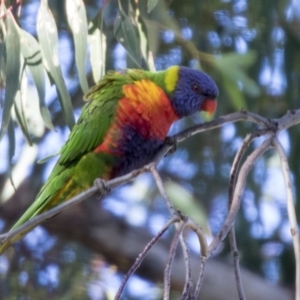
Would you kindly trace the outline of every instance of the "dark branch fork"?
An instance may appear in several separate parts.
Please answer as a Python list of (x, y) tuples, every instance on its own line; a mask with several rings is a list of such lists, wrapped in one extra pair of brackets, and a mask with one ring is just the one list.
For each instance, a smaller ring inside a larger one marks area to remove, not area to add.
[[(239, 267), (239, 260), (234, 229), (234, 221), (240, 206), (242, 197), (248, 174), (259, 158), (270, 148), (275, 148), (279, 156), (287, 194), (287, 205), (295, 254), (296, 268), (296, 290), (295, 299), (300, 300), (300, 248), (298, 228), (293, 201), (292, 182), (287, 158), (283, 148), (277, 137), (280, 132), (300, 123), (300, 110), (289, 111), (279, 119), (268, 119), (261, 116), (244, 110), (223, 116), (210, 122), (197, 125), (183, 131), (169, 138), (151, 163), (143, 168), (133, 171), (126, 175), (107, 181), (96, 179), (94, 186), (64, 203), (35, 217), (16, 229), (0, 235), (0, 243), (12, 239), (22, 232), (29, 231), (37, 225), (70, 207), (79, 203), (90, 196), (96, 195), (102, 198), (106, 195), (108, 191), (122, 184), (127, 183), (142, 173), (151, 172), (161, 195), (165, 202), (170, 214), (170, 219), (155, 237), (148, 243), (126, 275), (114, 299), (121, 299), (122, 292), (128, 280), (140, 265), (148, 252), (167, 230), (174, 224), (176, 229), (169, 251), (169, 257), (165, 268), (164, 281), (164, 300), (169, 299), (171, 269), (179, 241), (184, 255), (186, 280), (181, 299), (197, 299), (202, 285), (206, 261), (220, 245), (229, 232), (231, 247), (237, 284), (239, 299), (245, 299)], [(228, 199), (229, 211), (222, 227), (214, 239), (208, 245), (202, 230), (193, 220), (177, 211), (173, 206), (165, 190), (163, 182), (157, 170), (156, 166), (170, 150), (174, 150), (177, 144), (196, 134), (217, 128), (232, 122), (245, 121), (257, 124), (258, 128), (252, 133), (247, 135), (236, 155), (232, 166), (229, 184)], [(189, 250), (182, 233), (186, 227), (195, 232), (198, 237), (201, 248), (201, 254), (200, 265), (197, 282), (194, 289), (191, 273)], [(265, 136), (264, 142), (260, 145), (241, 163), (245, 153), (252, 141), (261, 136)]]

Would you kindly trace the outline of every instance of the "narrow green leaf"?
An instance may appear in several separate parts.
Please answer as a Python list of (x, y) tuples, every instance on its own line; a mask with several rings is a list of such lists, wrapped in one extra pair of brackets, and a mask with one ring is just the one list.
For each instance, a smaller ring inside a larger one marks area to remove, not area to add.
[(194, 195), (182, 186), (173, 181), (169, 181), (165, 186), (167, 193), (175, 207), (180, 210), (183, 214), (187, 215), (191, 218), (197, 223), (199, 223), (203, 230), (207, 233), (211, 233), (207, 217), (205, 211), (206, 211), (204, 207), (200, 202), (195, 199)]
[(250, 96), (257, 97), (260, 95), (260, 89), (257, 83), (252, 79), (248, 75), (244, 69), (248, 68), (254, 63), (256, 56), (252, 50), (247, 53), (242, 55), (234, 53), (225, 54), (215, 60), (215, 67), (220, 71), (222, 75), (228, 79), (232, 80), (237, 86), (238, 82), (241, 86), (241, 89)]
[[(32, 140), (31, 142), (30, 134), (28, 129), (27, 122), (25, 114), (25, 110), (24, 105), (25, 99), (22, 98), (25, 96), (26, 91), (22, 90), (24, 88), (20, 88), (22, 89), (17, 92), (15, 101), (14, 106), (16, 117), (23, 134), (27, 142), (31, 147), (32, 145)], [(21, 80), (24, 81), (24, 79)]]
[(146, 35), (146, 27), (141, 17), (140, 16), (140, 12), (138, 8), (136, 11), (136, 23), (140, 40), (140, 44), (141, 54), (146, 62), (147, 62), (148, 43)]
[(44, 68), (42, 60), (42, 55), (39, 44), (33, 36), (20, 28), (21, 42), (21, 52), (23, 57), (25, 61), (25, 66), (28, 66), (36, 87), (38, 93), (40, 113), (46, 126), (50, 129), (55, 130), (51, 120), (50, 113), (46, 105), (45, 100), (45, 77)]
[(84, 93), (87, 93), (89, 89), (87, 80), (86, 76), (85, 67), (87, 48), (87, 44), (88, 28), (87, 21), (86, 12), (84, 4), (82, 0), (66, 0), (66, 9), (68, 22), (74, 37), (75, 54), (75, 58), (78, 71), (80, 85)]
[(10, 180), (11, 183), (15, 191), (16, 189), (13, 181), (12, 174), (12, 160), (15, 153), (15, 134), (13, 122), (10, 118), (7, 131), (8, 135), (9, 147), (8, 153), (9, 159), (9, 168), (8, 172)]
[(37, 22), (37, 32), (40, 43), (43, 60), (46, 68), (50, 74), (57, 88), (58, 96), (66, 122), (70, 129), (72, 128), (75, 122), (71, 100), (70, 96), (66, 87), (62, 74), (58, 58), (58, 36), (55, 21), (52, 14), (48, 8), (46, 0), (42, 0), (38, 13)]
[[(3, 75), (4, 75), (5, 63), (5, 43), (4, 39), (5, 35), (3, 33), (3, 36), (0, 41), (0, 85), (3, 86), (4, 86), (4, 81), (5, 79)], [(0, 19), (0, 31), (4, 33), (6, 32), (5, 23), (3, 19), (4, 18)], [(5, 13), (6, 8), (3, 2), (0, 5), (0, 15), (4, 15)], [(1, 121), (0, 123), (0, 128), (1, 126)]]
[[(0, 43), (0, 72), (2, 72), (2, 64), (5, 51), (5, 45), (1, 40)], [(1, 24), (0, 26), (1, 28)]]
[(141, 14), (141, 18), (143, 22), (147, 28), (147, 33), (148, 45), (150, 56), (148, 56), (148, 60), (149, 68), (153, 65), (153, 61), (152, 57), (157, 55), (157, 52), (159, 48), (160, 42), (160, 38), (161, 28), (163, 27), (169, 30), (173, 31), (181, 37), (181, 30), (179, 25), (175, 18), (171, 16), (169, 12), (169, 8), (168, 1), (157, 1), (155, 8), (155, 14), (153, 14), (153, 18), (149, 18), (149, 16), (147, 12), (149, 3), (148, 1), (140, 1), (138, 6)]
[(148, 0), (147, 5), (147, 12), (150, 13), (151, 13), (151, 11), (155, 8), (159, 1), (160, 0)]
[(6, 21), (7, 33), (5, 43), (7, 60), (6, 61), (6, 81), (5, 100), (3, 109), (1, 129), (0, 132), (0, 140), (2, 139), (8, 127), (11, 114), (11, 109), (14, 102), (15, 96), (17, 92), (19, 84), (20, 64), (20, 41), (18, 31), (18, 27), (10, 11), (7, 11), (6, 16)]
[(131, 59), (135, 63), (137, 67), (141, 68), (140, 63), (141, 65), (141, 58), (140, 39), (137, 28), (136, 24), (134, 24), (134, 18), (132, 9), (131, 5), (129, 10), (130, 16), (127, 16), (123, 9), (119, 0), (119, 12), (116, 18), (114, 25), (114, 34), (119, 43), (123, 45)]
[(142, 55), (144, 60), (147, 64), (147, 69), (153, 72), (157, 71), (156, 70), (153, 56), (150, 50), (149, 49), (149, 39), (147, 27), (145, 20), (141, 17), (140, 10), (136, 8), (136, 22), (140, 39), (140, 46)]
[(233, 107), (237, 110), (246, 109), (246, 111), (248, 107), (243, 94), (238, 88), (238, 87), (235, 82), (232, 81), (227, 78), (228, 77), (223, 76), (223, 86), (227, 93), (231, 102)]
[(90, 46), (90, 59), (93, 77), (95, 82), (98, 82), (105, 73), (105, 67), (106, 45), (106, 37), (101, 30), (103, 22), (101, 14), (98, 14), (94, 20), (89, 24), (89, 32), (88, 39)]
[(255, 63), (257, 56), (255, 52), (256, 51), (251, 51), (251, 50), (244, 54), (240, 54), (233, 52), (227, 53), (222, 55), (221, 59), (224, 63), (233, 65), (238, 66), (241, 68), (245, 69), (251, 66)]
[(153, 55), (154, 56), (156, 55), (159, 48), (160, 40), (160, 35), (161, 29), (160, 31), (159, 23), (148, 20), (143, 17), (143, 20), (145, 25), (147, 29), (147, 36), (149, 52), (152, 56), (151, 58), (150, 56), (151, 61), (147, 61), (150, 67), (150, 63), (154, 65)]
[(26, 119), (25, 112), (25, 107), (27, 88), (27, 78), (25, 77), (24, 66), (24, 62), (23, 60), (22, 65), (23, 65), (21, 74), (20, 87), (16, 94), (14, 103), (14, 107), (17, 120), (19, 124), (23, 134), (26, 139), (27, 143), (31, 146), (32, 146), (32, 141), (31, 141)]
[(43, 164), (48, 161), (48, 160), (61, 154), (60, 152), (52, 154), (51, 154), (37, 161), (38, 164)]

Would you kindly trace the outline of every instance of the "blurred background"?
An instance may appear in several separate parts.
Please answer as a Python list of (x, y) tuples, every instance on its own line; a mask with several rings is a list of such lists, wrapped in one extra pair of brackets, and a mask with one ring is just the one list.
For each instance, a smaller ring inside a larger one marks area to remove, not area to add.
[[(82, 91), (86, 89), (83, 77), (87, 76), (89, 88), (108, 70), (134, 67), (160, 71), (172, 65), (183, 65), (202, 69), (215, 79), (220, 91), (215, 118), (244, 108), (268, 118), (278, 118), (289, 110), (298, 108), (300, 100), (300, 0), (294, 0), (164, 0), (84, 1), (89, 29), (87, 55), (82, 57), (84, 74), (79, 70), (74, 50), (75, 42), (68, 16), (72, 1), (49, 0), (48, 5), (57, 25), (58, 43), (52, 50), (58, 53), (59, 65), (77, 119), (84, 104)], [(114, 190), (102, 202), (94, 197), (62, 213), (36, 228), (0, 257), (0, 299), (112, 299), (121, 283), (123, 276), (147, 243), (162, 227), (170, 216), (151, 176), (145, 173), (131, 183)], [(292, 299), (294, 287), (294, 257), (286, 208), (285, 188), (276, 152), (269, 151), (255, 166), (248, 178), (241, 208), (235, 223), (238, 244), (247, 299)], [(21, 89), (25, 94), (21, 102), (22, 122), (15, 112), (0, 145), (0, 231), (6, 232), (33, 200), (58, 159), (54, 156), (41, 165), (36, 162), (58, 152), (68, 137), (69, 129), (57, 95), (56, 87), (51, 76), (45, 76), (45, 102), (49, 110), (54, 130), (47, 128), (39, 111), (39, 99), (33, 75), (26, 71)], [(229, 173), (235, 154), (247, 133), (256, 129), (251, 123), (236, 123), (194, 136), (179, 145), (175, 153), (166, 157), (159, 165), (159, 170), (174, 206), (195, 220), (205, 231), (208, 241), (218, 232), (226, 216)], [(122, 299), (161, 299), (163, 272), (174, 230), (169, 230), (152, 250), (127, 285)], [(201, 299), (237, 299), (229, 243), (227, 239), (207, 265)], [(288, 155), (297, 200), (295, 206), (299, 218), (300, 173), (299, 160), (300, 134), (299, 125), (280, 135), (280, 140)], [(20, 7), (13, 1), (5, 1), (18, 25), (37, 39), (37, 16), (41, 3), (34, 0), (23, 0)], [(172, 269), (172, 299), (178, 299), (184, 283), (184, 267), (182, 253), (179, 249)], [(1, 116), (4, 106), (6, 77), (3, 24), (6, 17), (2, 17), (0, 43)], [(197, 272), (199, 264), (199, 247), (195, 234), (186, 231), (185, 237), (191, 250), (193, 271)], [(206, 120), (204, 116), (196, 115), (176, 123), (171, 129), (170, 134)], [(263, 141), (259, 139), (251, 145), (252, 150)], [(78, 27), (83, 30), (83, 23), (78, 19)], [(11, 185), (11, 175), (15, 188)]]

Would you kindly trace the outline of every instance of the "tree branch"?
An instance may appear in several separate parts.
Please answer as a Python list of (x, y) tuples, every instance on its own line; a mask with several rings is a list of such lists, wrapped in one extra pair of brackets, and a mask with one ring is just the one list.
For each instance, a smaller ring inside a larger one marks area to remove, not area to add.
[(165, 300), (169, 300), (170, 293), (171, 279), (171, 271), (178, 243), (184, 227), (186, 220), (185, 221), (181, 221), (177, 227), (175, 234), (172, 240), (171, 245), (169, 250), (169, 254), (167, 262), (164, 273), (164, 288), (163, 299)]
[(137, 258), (135, 262), (124, 277), (122, 284), (121, 284), (115, 297), (115, 300), (117, 300), (121, 299), (121, 295), (130, 277), (137, 269), (138, 268), (148, 252), (167, 230), (173, 224), (180, 221), (180, 220), (177, 216), (173, 216), (158, 233), (156, 236), (151, 239), (151, 240)]
[(299, 233), (295, 210), (294, 205), (294, 200), (292, 188), (292, 181), (290, 173), (291, 173), (289, 167), (287, 157), (283, 148), (281, 144), (275, 136), (272, 140), (272, 143), (276, 149), (278, 154), (280, 158), (282, 174), (283, 174), (285, 184), (286, 188), (287, 206), (288, 215), (291, 228), (291, 233), (292, 237), (295, 256), (296, 266), (296, 274), (295, 287), (296, 285), (295, 298), (296, 300), (300, 300), (300, 248)]
[[(201, 230), (193, 221), (177, 212), (168, 198), (164, 188), (163, 183), (155, 167), (160, 160), (167, 154), (172, 147), (169, 143), (165, 143), (149, 165), (133, 171), (126, 175), (104, 182), (104, 186), (111, 189), (128, 182), (142, 173), (151, 171), (154, 177), (159, 190), (172, 216), (172, 218), (160, 232), (146, 247), (137, 259), (136, 262), (125, 277), (117, 295), (120, 295), (128, 279), (136, 270), (152, 246), (156, 242), (172, 223), (180, 221), (180, 225), (175, 234), (169, 254), (169, 259), (165, 271), (165, 300), (169, 293), (171, 270), (177, 245), (180, 239), (182, 246), (186, 263), (186, 281), (182, 299), (186, 299), (190, 294), (192, 298), (197, 298), (203, 279), (205, 262), (222, 242), (232, 227), (237, 213), (239, 209), (244, 188), (248, 174), (259, 157), (273, 145), (276, 147), (281, 159), (283, 173), (287, 188), (288, 208), (292, 231), (295, 253), (297, 264), (297, 300), (300, 300), (299, 291), (300, 264), (299, 251), (300, 247), (297, 226), (293, 204), (293, 199), (289, 174), (289, 170), (286, 157), (282, 147), (275, 136), (279, 132), (300, 123), (300, 110), (288, 111), (282, 118), (271, 120), (250, 112), (242, 111), (230, 114), (219, 118), (213, 121), (197, 125), (183, 131), (171, 137), (177, 144), (192, 136), (201, 132), (218, 128), (225, 124), (241, 121), (248, 121), (256, 124), (260, 127), (256, 132), (246, 137), (243, 144), (237, 154), (234, 162), (230, 180), (229, 195), (229, 200), (230, 208), (225, 221), (219, 233), (207, 247), (205, 237)], [(28, 221), (18, 228), (7, 233), (0, 235), (0, 242), (14, 241), (22, 233), (27, 232), (39, 224), (66, 209), (79, 203), (90, 196), (99, 193), (102, 198), (106, 194), (104, 190), (95, 184), (93, 187), (62, 204)], [(201, 246), (201, 261), (200, 270), (194, 296), (191, 295), (192, 285), (188, 249), (182, 237), (182, 232), (185, 226), (187, 226), (194, 230), (198, 236)], [(238, 170), (241, 159), (249, 145), (254, 138), (266, 134), (271, 135), (255, 150), (251, 154), (246, 160), (239, 171)], [(236, 259), (237, 250), (233, 231), (232, 236), (232, 247), (236, 266), (237, 281), (240, 298), (243, 299), (243, 294), (238, 265), (238, 255)]]
[[(249, 147), (252, 141), (266, 132), (265, 128), (264, 128), (253, 133), (246, 136), (241, 146), (235, 156), (232, 166), (230, 174), (230, 178), (228, 196), (228, 209), (230, 210), (232, 204), (234, 191), (236, 182), (241, 161), (246, 151)], [(230, 245), (234, 263), (234, 267), (237, 286), (239, 297), (240, 300), (244, 300), (246, 299), (243, 287), (239, 263), (239, 255), (237, 246), (234, 226), (232, 226), (229, 235)]]
[(223, 225), (220, 231), (210, 244), (208, 248), (208, 257), (212, 254), (222, 242), (228, 233), (232, 226), (234, 222), (235, 218), (240, 206), (241, 200), (246, 182), (247, 176), (250, 171), (260, 156), (267, 150), (271, 147), (271, 140), (272, 139), (268, 138), (255, 150), (248, 157), (241, 168), (234, 192), (231, 206)]

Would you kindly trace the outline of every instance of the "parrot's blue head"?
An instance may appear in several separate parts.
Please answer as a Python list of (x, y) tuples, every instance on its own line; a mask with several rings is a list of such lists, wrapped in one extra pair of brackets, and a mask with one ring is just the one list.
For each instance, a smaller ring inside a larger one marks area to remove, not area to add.
[(175, 87), (171, 96), (172, 106), (178, 117), (188, 116), (200, 111), (205, 111), (209, 113), (209, 114), (213, 114), (216, 108), (217, 104), (216, 99), (218, 95), (218, 89), (215, 83), (211, 77), (204, 73), (200, 71), (191, 69), (186, 67), (178, 67), (178, 78)]

